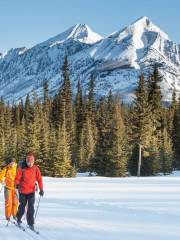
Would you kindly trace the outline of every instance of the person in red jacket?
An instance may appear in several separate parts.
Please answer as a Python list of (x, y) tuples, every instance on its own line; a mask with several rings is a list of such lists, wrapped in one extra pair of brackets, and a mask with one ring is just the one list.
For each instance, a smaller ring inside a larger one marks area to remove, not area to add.
[(27, 215), (27, 223), (31, 229), (34, 229), (34, 207), (35, 199), (36, 183), (37, 181), (40, 191), (39, 193), (41, 197), (42, 196), (44, 195), (42, 179), (41, 173), (38, 166), (34, 165), (35, 158), (33, 153), (32, 152), (28, 152), (26, 159), (21, 165), (18, 169), (17, 172), (15, 179), (15, 185), (19, 192), (19, 204), (18, 211), (16, 216), (18, 225), (19, 224), (21, 224), (21, 219), (24, 214), (26, 205), (28, 204)]

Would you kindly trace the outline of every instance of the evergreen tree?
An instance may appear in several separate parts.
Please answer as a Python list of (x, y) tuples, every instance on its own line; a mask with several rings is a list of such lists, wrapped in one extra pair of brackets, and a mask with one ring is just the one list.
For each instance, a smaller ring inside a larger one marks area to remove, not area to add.
[(107, 157), (106, 153), (108, 141), (107, 134), (108, 134), (107, 127), (107, 118), (106, 120), (107, 114), (107, 105), (105, 99), (106, 98), (101, 97), (101, 98), (98, 105), (97, 112), (97, 119), (98, 137), (96, 145), (95, 154), (95, 155), (93, 159), (91, 169), (92, 167), (92, 171), (94, 171), (99, 175), (100, 175), (104, 176), (106, 171)]
[(151, 113), (152, 115), (151, 119), (152, 123), (152, 137), (151, 135), (152, 140), (151, 151), (149, 151), (153, 154), (152, 156), (152, 175), (156, 175), (161, 168), (160, 156), (160, 152), (163, 144), (161, 135), (163, 112), (164, 112), (161, 101), (162, 101), (162, 98), (160, 86), (160, 82), (162, 81), (162, 77), (159, 72), (157, 64), (154, 65), (153, 71), (148, 80), (148, 83), (147, 87), (148, 91), (148, 98), (151, 109)]
[(39, 158), (41, 159), (42, 173), (43, 175), (50, 176), (52, 172), (52, 166), (50, 162), (49, 151), (49, 140), (50, 116), (50, 107), (51, 105), (48, 92), (48, 84), (46, 80), (44, 83), (44, 100), (42, 106), (43, 107), (39, 109), (39, 116), (41, 120), (39, 124), (40, 124), (40, 147)]
[(174, 166), (176, 169), (180, 169), (180, 98), (179, 96), (177, 108), (175, 110), (173, 122), (172, 138), (174, 154), (175, 159)]
[(94, 136), (93, 128), (91, 122), (91, 121), (88, 115), (86, 115), (85, 118), (83, 126), (82, 134), (81, 139), (81, 153), (82, 159), (81, 163), (82, 165), (82, 169), (85, 171), (91, 171), (92, 169), (92, 162), (94, 157), (95, 147), (96, 141), (95, 143)]
[(89, 84), (88, 95), (86, 103), (86, 117), (90, 117), (88, 118), (90, 119), (93, 131), (93, 135), (94, 141), (95, 143), (97, 139), (97, 135), (96, 118), (96, 105), (95, 101), (96, 103), (95, 96), (95, 80), (92, 74), (91, 77)]
[(75, 156), (76, 160), (75, 160), (77, 168), (81, 171), (83, 171), (83, 161), (84, 157), (83, 152), (83, 109), (82, 92), (80, 82), (78, 80), (77, 91), (75, 102), (75, 130), (76, 134), (75, 143), (76, 147), (75, 152)]
[(48, 82), (46, 81), (45, 80), (43, 87), (44, 92), (43, 90), (44, 95), (43, 93), (44, 98), (43, 105), (43, 112), (46, 116), (44, 117), (46, 117), (48, 122), (49, 122), (50, 112), (50, 108), (51, 102), (49, 96)]
[[(55, 177), (57, 172), (55, 168), (55, 157), (57, 150), (57, 138), (56, 129), (53, 127), (51, 127), (49, 135), (49, 162), (48, 166), (49, 170), (48, 173), (49, 171), (48, 175), (54, 177)], [(58, 159), (58, 156), (57, 157)]]
[(12, 119), (11, 108), (8, 106), (6, 106), (4, 114), (4, 132), (5, 146), (4, 144), (5, 148), (4, 147), (5, 151), (5, 156), (4, 156), (5, 158), (9, 157), (10, 150), (11, 151), (12, 151), (11, 147), (9, 143), (11, 142), (11, 138), (10, 140), (11, 136), (12, 124)]
[(74, 127), (73, 109), (72, 104), (72, 96), (71, 83), (69, 78), (69, 74), (68, 61), (66, 56), (64, 62), (62, 72), (63, 70), (63, 84), (59, 92), (58, 108), (59, 114), (59, 122), (62, 128), (62, 124), (64, 124), (64, 113), (65, 115), (65, 122), (66, 126), (65, 126), (67, 133), (67, 141), (68, 141), (70, 145), (71, 159), (73, 166), (74, 164), (75, 155), (74, 144), (73, 145), (75, 138)]
[(174, 89), (172, 96), (172, 100), (170, 105), (167, 109), (167, 113), (166, 115), (168, 127), (168, 132), (173, 139), (173, 121), (175, 112), (177, 108), (176, 92)]
[(5, 150), (5, 143), (4, 128), (4, 123), (5, 125), (4, 121), (5, 107), (5, 105), (3, 99), (1, 99), (0, 102), (0, 166), (2, 163), (4, 158)]
[(167, 131), (166, 128), (164, 128), (162, 134), (162, 143), (160, 153), (160, 159), (162, 167), (162, 172), (165, 174), (170, 174), (172, 171), (173, 158), (172, 143)]
[(24, 111), (24, 112), (26, 123), (27, 125), (31, 120), (32, 122), (32, 106), (31, 106), (29, 94), (26, 96), (25, 104)]
[(50, 161), (49, 154), (49, 126), (47, 120), (46, 122), (46, 118), (44, 118), (43, 120), (42, 118), (41, 124), (40, 139), (40, 148), (39, 157), (41, 160), (42, 171), (43, 175), (50, 176), (52, 171), (51, 166), (49, 162)]
[(73, 174), (73, 169), (71, 163), (71, 155), (67, 132), (66, 127), (66, 120), (65, 109), (65, 105), (64, 108), (64, 113), (63, 122), (62, 126), (59, 127), (58, 134), (58, 139), (56, 148), (54, 156), (54, 175), (57, 177), (71, 177)]
[(16, 128), (17, 134), (17, 159), (20, 161), (24, 160), (27, 153), (26, 144), (27, 140), (26, 131), (25, 118), (23, 117), (21, 121), (21, 123), (19, 126), (18, 124)]
[(40, 128), (41, 116), (40, 112), (41, 112), (40, 108), (41, 108), (40, 104), (35, 93), (33, 93), (32, 106), (30, 103), (29, 97), (28, 95), (26, 101), (25, 105), (25, 109), (26, 135), (26, 140), (25, 144), (26, 152), (31, 151), (33, 151), (36, 155), (36, 162), (41, 165), (41, 162), (39, 158), (40, 144), (40, 140), (39, 142), (40, 136)]
[[(109, 100), (109, 105), (108, 109), (110, 113), (112, 112), (112, 117), (113, 118), (108, 119), (111, 120), (111, 125), (108, 126), (109, 136), (108, 144), (107, 149), (108, 147), (107, 154), (106, 152), (108, 159), (106, 166), (106, 170), (105, 174), (106, 176), (115, 177), (125, 176), (126, 174), (127, 164), (126, 143), (126, 136), (124, 123), (122, 117), (121, 107), (120, 102), (118, 98), (117, 97), (113, 103), (112, 100)], [(111, 94), (110, 92), (109, 98), (111, 98)], [(111, 115), (111, 114), (109, 114), (110, 117)]]
[[(70, 142), (70, 144), (72, 144), (73, 138), (73, 119), (72, 102), (72, 96), (71, 83), (69, 77), (69, 72), (67, 56), (66, 55), (63, 67), (63, 76), (64, 80), (62, 88), (62, 93), (61, 91), (62, 97), (62, 108), (64, 107), (63, 105), (65, 101), (65, 116), (66, 122), (65, 122), (69, 140)], [(63, 119), (63, 115), (61, 117), (62, 121)], [(64, 111), (62, 111), (62, 115), (63, 113), (64, 115)]]
[(151, 125), (151, 110), (148, 101), (148, 97), (144, 80), (144, 76), (142, 74), (139, 79), (138, 87), (137, 88), (135, 92), (136, 97), (133, 104), (133, 107), (130, 114), (129, 125), (131, 128), (131, 134), (130, 138), (131, 140), (130, 144), (134, 145), (133, 146), (132, 153), (129, 163), (129, 168), (130, 172), (133, 176), (137, 174), (139, 155), (139, 146), (140, 144), (143, 148), (142, 157), (142, 174), (145, 175), (147, 174), (148, 165), (147, 158), (148, 154), (147, 149), (148, 149), (150, 145), (151, 131), (150, 133)]

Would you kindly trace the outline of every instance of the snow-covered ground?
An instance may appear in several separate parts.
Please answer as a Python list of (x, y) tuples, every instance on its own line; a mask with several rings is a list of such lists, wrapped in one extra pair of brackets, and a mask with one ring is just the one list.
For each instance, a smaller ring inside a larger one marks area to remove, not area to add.
[[(178, 173), (171, 176), (162, 176), (158, 177), (136, 178), (132, 177), (128, 178), (80, 177), (70, 179), (44, 178), (44, 184), (45, 196), (41, 199), (39, 211), (37, 217), (36, 225), (40, 232), (40, 235), (36, 235), (29, 230), (25, 232), (20, 230), (11, 223), (7, 228), (4, 218), (4, 201), (2, 191), (0, 197), (0, 239), (7, 240), (29, 240), (33, 239), (46, 240), (180, 240), (180, 177)], [(35, 199), (38, 200), (38, 194)]]

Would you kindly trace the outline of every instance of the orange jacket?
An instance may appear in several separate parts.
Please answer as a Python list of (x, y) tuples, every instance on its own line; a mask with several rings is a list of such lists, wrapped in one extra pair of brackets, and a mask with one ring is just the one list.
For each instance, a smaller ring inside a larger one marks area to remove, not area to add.
[(3, 168), (0, 172), (0, 181), (1, 183), (5, 181), (5, 187), (9, 189), (14, 190), (15, 186), (14, 182), (16, 175), (17, 169), (17, 165), (15, 162), (12, 167), (9, 164)]

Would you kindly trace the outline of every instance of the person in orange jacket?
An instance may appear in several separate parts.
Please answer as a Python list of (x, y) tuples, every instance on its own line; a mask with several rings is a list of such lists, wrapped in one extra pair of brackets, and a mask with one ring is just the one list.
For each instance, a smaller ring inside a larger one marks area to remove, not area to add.
[(6, 160), (6, 164), (0, 172), (0, 182), (2, 185), (5, 181), (4, 193), (5, 201), (5, 216), (8, 221), (9, 221), (12, 215), (15, 220), (16, 216), (19, 202), (18, 200), (18, 196), (17, 196), (14, 182), (15, 180), (17, 170), (17, 166), (15, 158), (9, 158)]

